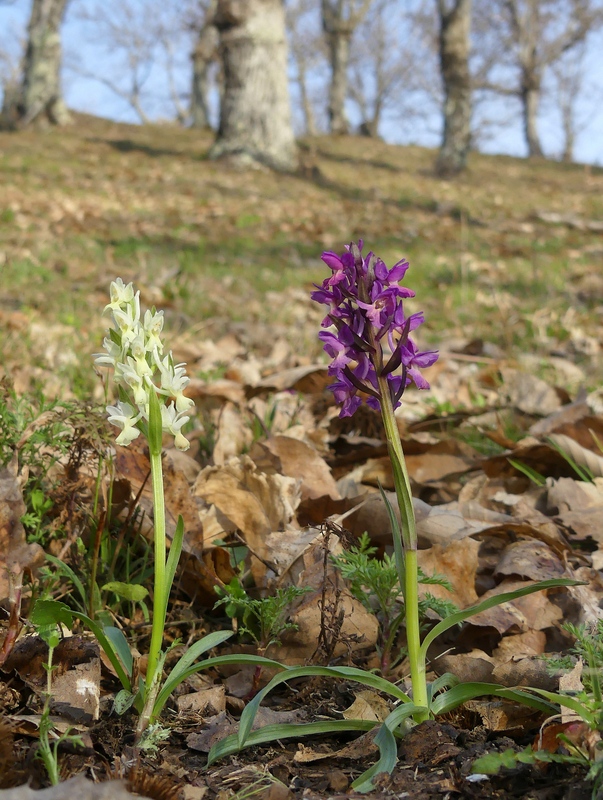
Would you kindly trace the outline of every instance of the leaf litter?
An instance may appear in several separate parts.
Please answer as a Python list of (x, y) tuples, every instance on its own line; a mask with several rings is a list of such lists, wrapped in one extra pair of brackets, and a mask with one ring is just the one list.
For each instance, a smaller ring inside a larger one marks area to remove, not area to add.
[[(353, 597), (331, 558), (353, 546), (365, 531), (381, 554), (390, 546), (389, 522), (379, 488), (393, 485), (378, 416), (365, 409), (352, 423), (339, 420), (328, 391), (325, 365), (314, 361), (315, 348), (295, 347), (280, 318), (240, 321), (221, 336), (211, 326), (173, 336), (174, 355), (197, 375), (186, 391), (197, 407), (190, 454), (177, 453), (166, 439), (164, 463), (169, 537), (180, 514), (185, 520), (184, 558), (173, 597), (165, 637), (182, 649), (210, 628), (233, 624), (211, 608), (241, 567), (253, 592), (261, 597), (287, 585), (310, 588), (289, 610), (295, 625), (269, 655), (290, 664), (337, 663), (376, 668), (377, 618)], [(603, 549), (600, 526), (603, 409), (598, 392), (583, 393), (584, 372), (576, 363), (576, 354), (594, 358), (597, 343), (576, 318), (564, 318), (571, 335), (547, 365), (547, 378), (535, 377), (529, 355), (515, 360), (482, 339), (452, 338), (428, 377), (434, 388), (432, 401), (411, 391), (398, 416), (413, 487), (423, 572), (447, 575), (452, 590), (429, 585), (429, 592), (464, 609), (481, 599), (545, 578), (579, 577), (586, 585), (530, 595), (481, 613), (432, 647), (429, 664), (435, 676), (450, 671), (463, 678), (554, 689), (568, 676), (550, 674), (541, 655), (567, 651), (572, 642), (561, 622), (594, 624), (601, 618)], [(207, 744), (232, 732), (251, 685), (251, 676), (235, 669), (190, 677), (165, 714), (172, 736), (155, 757), (143, 756), (142, 770), (154, 770), (167, 781), (163, 787), (146, 785), (129, 762), (132, 720), (110, 715), (117, 686), (110, 669), (78, 631), (65, 631), (54, 684), (56, 724), (75, 726), (86, 735), (84, 751), (61, 753), (64, 779), (81, 771), (104, 779), (135, 777), (128, 789), (150, 797), (224, 798), (248, 791), (264, 798), (337, 796), (376, 755), (372, 735), (257, 747), (204, 771)], [(543, 718), (507, 702), (472, 700), (453, 718), (425, 724), (402, 740), (399, 766), (371, 796), (453, 797), (515, 797), (518, 785), (543, 797), (565, 797), (563, 783), (583, 778), (570, 770), (535, 772), (480, 784), (467, 780), (472, 759), (491, 748), (517, 747), (537, 732)], [(32, 592), (17, 597), (22, 575), (40, 573), (41, 548), (25, 539), (23, 492), (27, 479), (14, 458), (0, 475), (0, 586), (8, 614), (2, 623), (5, 657), (0, 676), (0, 709), (12, 767), (0, 770), (3, 787), (29, 780), (36, 789), (44, 785), (44, 775), (31, 761), (45, 677), (40, 658), (31, 656), (41, 644), (24, 625)], [(55, 463), (40, 483), (57, 501), (51, 515), (62, 522), (49, 551), (76, 570), (82, 567), (79, 541), (89, 547), (93, 467), (71, 461), (48, 450), (43, 457)], [(112, 468), (100, 470), (100, 504), (114, 529), (130, 525), (142, 539), (151, 533), (148, 453), (104, 445), (98, 448)], [(322, 679), (284, 689), (259, 723), (336, 718), (382, 719), (384, 698), (353, 685)], [(22, 364), (10, 372), (18, 398), (41, 380), (51, 395), (73, 397), (60, 371), (79, 361), (69, 344), (70, 326), (41, 327), (35, 338), (45, 343), (39, 367)], [(118, 216), (123, 202), (107, 188), (97, 205), (58, 203), (47, 224), (49, 237), (97, 217)], [(311, 342), (319, 320), (302, 292), (287, 289), (268, 298), (272, 306), (295, 308), (298, 340)], [(140, 607), (122, 603), (111, 614), (128, 635), (140, 670), (150, 629)], [(219, 221), (229, 212), (215, 197), (201, 210), (184, 200), (179, 215)], [(24, 237), (37, 205), (15, 197), (10, 202)], [(2, 310), (3, 325), (16, 336), (31, 328), (31, 318)], [(143, 293), (145, 301), (166, 304), (166, 283), (154, 278)], [(545, 309), (533, 322), (546, 340), (557, 311)], [(88, 524), (78, 524), (59, 504), (82, 505)], [(88, 491), (59, 494), (67, 477)], [(232, 639), (221, 651), (248, 651), (250, 645)], [(77, 793), (96, 798), (96, 785), (89, 781)], [(71, 589), (63, 578), (53, 589), (60, 596)], [(475, 274), (486, 275), (492, 265), (474, 264)], [(405, 680), (403, 659), (391, 679)], [(579, 691), (577, 673), (569, 690)]]
[[(561, 621), (588, 622), (601, 618), (602, 581), (593, 566), (601, 560), (601, 535), (597, 521), (603, 496), (596, 469), (601, 418), (587, 404), (543, 403), (542, 396), (559, 397), (553, 387), (538, 386), (539, 399), (532, 408), (525, 401), (533, 391), (533, 377), (514, 370), (512, 384), (503, 381), (491, 411), (457, 418), (427, 414), (422, 421), (414, 402), (399, 415), (415, 497), (420, 543), (420, 564), (426, 574), (446, 574), (452, 588), (427, 587), (433, 593), (464, 608), (486, 597), (543, 579), (565, 576), (585, 578), (588, 585), (530, 595), (474, 616), (430, 654), (432, 671), (516, 686), (559, 687), (559, 676), (551, 676), (541, 655), (569, 644)], [(391, 473), (377, 432), (379, 422), (368, 415), (354, 431), (342, 432), (324, 383), (307, 378), (323, 373), (318, 365), (273, 372), (256, 356), (260, 378), (239, 370), (226, 393), (206, 390), (197, 383), (191, 387), (204, 437), (213, 425), (213, 451), (203, 450), (197, 437), (195, 459), (168, 448), (164, 461), (169, 536), (180, 513), (185, 518), (185, 561), (179, 577), (179, 594), (169, 625), (178, 621), (178, 604), (199, 617), (211, 610), (216, 587), (225, 587), (235, 574), (231, 555), (236, 547), (245, 548), (244, 567), (260, 595), (286, 584), (311, 588), (289, 611), (295, 627), (269, 655), (289, 664), (303, 664), (319, 657), (317, 642), (330, 637), (329, 661), (375, 666), (376, 619), (352, 596), (330, 559), (366, 531), (374, 544), (385, 551), (390, 543), (386, 511), (377, 486), (392, 487)], [(190, 754), (232, 731), (249, 676), (237, 691), (236, 674), (214, 675), (202, 689), (189, 682), (175, 702), (179, 714), (170, 722), (174, 739), (184, 735)], [(98, 652), (86, 661), (70, 652), (53, 685), (57, 719), (89, 719), (88, 741), (96, 739), (93, 720), (106, 718), (113, 689), (105, 665), (101, 682)], [(152, 511), (148, 484), (149, 462), (143, 449), (114, 447), (112, 482), (120, 488), (111, 513), (125, 520), (136, 504), (140, 536), (150, 535)], [(288, 721), (324, 714), (341, 718), (381, 719), (383, 701), (379, 694), (320, 684), (296, 689), (308, 697), (292, 711), (270, 711)], [(39, 567), (39, 548), (27, 544), (19, 520), (24, 508), (17, 476), (7, 468), (3, 473), (4, 594), (18, 572)], [(540, 723), (537, 714), (506, 703), (475, 699), (464, 707), (487, 736), (520, 737)], [(444, 752), (440, 744), (416, 763), (448, 768), (430, 792), (464, 791), (462, 746), (457, 746), (458, 729)], [(36, 637), (22, 635), (3, 668), (4, 677), (42, 695), (45, 675), (29, 654), (20, 659), (19, 648), (34, 646)], [(500, 455), (486, 456), (467, 443), (466, 430), (495, 434), (504, 414), (515, 418), (521, 433)], [(333, 763), (344, 777), (354, 773), (344, 747), (316, 751), (301, 742), (292, 753), (293, 764)], [(13, 700), (3, 713), (13, 727), (12, 737), (35, 736), (35, 714), (26, 735), (20, 701)], [(328, 518), (349, 532), (326, 537), (318, 522)], [(78, 677), (68, 678), (85, 668), (89, 696), (78, 698)], [(369, 735), (356, 757), (370, 758), (374, 751)], [(211, 781), (199, 770), (194, 782), (211, 792)], [(590, 481), (581, 480), (572, 461), (590, 472)], [(68, 468), (65, 457), (54, 466), (52, 478)], [(187, 769), (186, 748), (172, 761)], [(529, 477), (528, 467), (545, 479), (540, 485)], [(80, 638), (65, 631), (65, 644)], [(125, 631), (136, 621), (121, 617)], [(305, 784), (320, 786), (310, 772)], [(267, 750), (271, 763), (279, 760), (274, 750)], [(162, 750), (169, 762), (171, 745)]]

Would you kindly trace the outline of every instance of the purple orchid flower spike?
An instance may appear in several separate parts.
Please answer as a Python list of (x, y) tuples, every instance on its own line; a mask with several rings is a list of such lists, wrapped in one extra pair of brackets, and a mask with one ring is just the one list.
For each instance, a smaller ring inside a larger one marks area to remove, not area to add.
[(399, 407), (404, 389), (412, 383), (419, 389), (429, 389), (429, 383), (419, 371), (432, 365), (439, 358), (436, 351), (419, 351), (410, 334), (424, 322), (423, 312), (418, 312), (406, 317), (402, 301), (415, 295), (413, 291), (399, 284), (409, 268), (408, 261), (401, 259), (391, 269), (371, 252), (362, 256), (363, 241), (359, 240), (358, 244), (351, 243), (340, 256), (332, 251), (323, 252), (322, 259), (333, 272), (311, 295), (312, 299), (329, 307), (329, 311), (321, 325), (326, 328), (335, 327), (335, 332), (323, 331), (318, 335), (324, 343), (324, 349), (332, 360), (328, 372), (337, 379), (331, 387), (337, 403), (341, 406), (340, 416), (351, 416), (362, 403), (364, 395), (369, 406), (380, 409), (380, 380), (385, 377), (393, 407)]

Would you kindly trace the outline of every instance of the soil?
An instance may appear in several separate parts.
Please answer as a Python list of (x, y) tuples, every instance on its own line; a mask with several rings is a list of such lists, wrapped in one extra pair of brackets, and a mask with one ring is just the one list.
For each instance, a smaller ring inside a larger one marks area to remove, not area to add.
[[(466, 714), (459, 714), (453, 722), (429, 720), (415, 727), (400, 741), (398, 765), (391, 775), (382, 774), (375, 779), (375, 791), (362, 795), (350, 789), (351, 782), (376, 761), (377, 748), (372, 741), (373, 733), (313, 738), (311, 742), (286, 740), (269, 746), (252, 747), (206, 768), (207, 757), (204, 744), (197, 745), (199, 734), (207, 725), (203, 719), (171, 713), (170, 741), (155, 754), (138, 754), (133, 747), (134, 716), (117, 717), (106, 712), (90, 727), (83, 750), (66, 745), (60, 750), (61, 780), (83, 773), (97, 782), (124, 776), (130, 792), (157, 800), (198, 799), (213, 800), (254, 797), (264, 800), (317, 800), (403, 798), (430, 800), (437, 798), (525, 798), (529, 800), (590, 800), (591, 788), (585, 779), (585, 770), (568, 765), (549, 764), (538, 767), (523, 765), (495, 776), (471, 776), (471, 767), (476, 758), (487, 752), (521, 749), (532, 741), (535, 733), (523, 731), (519, 740), (491, 732)], [(0, 733), (0, 787), (28, 784), (35, 789), (49, 785), (40, 761), (35, 757), (37, 745), (34, 731), (12, 733), (5, 727)], [(324, 717), (327, 707), (342, 706), (352, 697), (352, 687), (324, 683), (311, 693), (303, 693), (306, 718)], [(27, 700), (28, 690), (18, 691), (18, 679), (12, 677), (0, 685), (3, 702)], [(281, 696), (272, 710), (292, 709), (296, 695)], [(304, 763), (306, 756), (315, 760)]]

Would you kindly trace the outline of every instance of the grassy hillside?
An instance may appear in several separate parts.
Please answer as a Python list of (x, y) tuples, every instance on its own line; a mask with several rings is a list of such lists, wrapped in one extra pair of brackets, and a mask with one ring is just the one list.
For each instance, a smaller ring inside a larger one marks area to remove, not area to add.
[(531, 354), (530, 369), (547, 371), (550, 357), (564, 357), (581, 369), (588, 388), (594, 388), (603, 376), (601, 317), (603, 313), (603, 170), (588, 167), (473, 155), (468, 173), (455, 182), (442, 181), (433, 175), (434, 151), (416, 147), (395, 147), (358, 138), (320, 138), (302, 142), (303, 168), (299, 176), (237, 171), (205, 159), (212, 137), (173, 127), (134, 127), (82, 116), (67, 130), (0, 134), (0, 372), (10, 373), (19, 392), (41, 384), (49, 394), (88, 396), (96, 384), (88, 353), (98, 350), (105, 323), (100, 318), (110, 280), (119, 275), (141, 287), (144, 302), (167, 308), (170, 326), (183, 342), (217, 338), (233, 326), (248, 348), (267, 351), (279, 336), (293, 343), (298, 363), (316, 357), (315, 325), (322, 313), (307, 302), (307, 289), (326, 274), (318, 257), (324, 248), (339, 250), (345, 242), (361, 237), (388, 262), (405, 255), (412, 264), (406, 283), (418, 292), (415, 307), (427, 310), (423, 344), (447, 346), (454, 339), (460, 347), (478, 336), (496, 348), (473, 345), (474, 352), (514, 357)]

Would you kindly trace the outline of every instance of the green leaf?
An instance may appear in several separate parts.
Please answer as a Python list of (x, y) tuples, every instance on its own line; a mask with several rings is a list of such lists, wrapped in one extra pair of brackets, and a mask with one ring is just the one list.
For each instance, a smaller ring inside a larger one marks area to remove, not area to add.
[(373, 789), (372, 778), (383, 772), (391, 773), (395, 768), (397, 761), (397, 744), (393, 733), (404, 720), (423, 709), (411, 703), (407, 703), (400, 706), (392, 711), (384, 721), (375, 737), (374, 742), (379, 748), (380, 756), (379, 760), (352, 783), (352, 788), (359, 792), (364, 793)]
[(113, 711), (120, 716), (124, 714), (134, 703), (137, 696), (133, 693), (126, 690), (127, 689), (122, 689), (115, 695), (113, 706)]
[(580, 716), (592, 729), (596, 729), (598, 716), (591, 711), (578, 700), (565, 694), (555, 693), (542, 689), (534, 688), (530, 688), (531, 691), (545, 698), (551, 702), (569, 708)]
[(193, 644), (174, 666), (160, 691), (155, 702), (151, 719), (151, 723), (158, 717), (170, 696), (180, 683), (196, 671), (204, 668), (200, 664), (207, 664), (207, 660), (198, 664), (193, 664), (201, 654), (221, 644), (233, 635), (234, 631), (217, 631), (206, 636)]
[(166, 587), (165, 591), (166, 605), (164, 612), (164, 619), (167, 612), (167, 604), (182, 550), (184, 533), (184, 522), (183, 517), (179, 515), (176, 527), (171, 544), (167, 560), (165, 577)]
[(571, 455), (564, 450), (551, 436), (546, 438), (547, 443), (557, 451), (566, 461), (572, 468), (580, 478), (583, 481), (587, 483), (594, 483), (594, 476), (591, 470), (586, 466), (581, 466), (573, 459)]
[(474, 682), (461, 683), (438, 695), (431, 703), (431, 712), (435, 715), (443, 714), (453, 710), (469, 700), (482, 696), (492, 696), (499, 697), (534, 708), (548, 715), (557, 713), (557, 708), (553, 705), (538, 698), (531, 694), (532, 690), (510, 689), (497, 684)]
[(374, 738), (374, 742), (379, 746), (380, 754), (379, 760), (352, 783), (352, 788), (359, 792), (363, 793), (371, 791), (375, 788), (372, 783), (372, 778), (381, 773), (392, 773), (397, 763), (397, 746), (395, 738), (391, 730), (383, 724)]
[(120, 597), (132, 602), (141, 602), (148, 594), (148, 590), (143, 586), (139, 584), (130, 584), (119, 581), (113, 581), (105, 584), (101, 587), (101, 591), (107, 591), (115, 593)]
[(50, 626), (64, 625), (70, 629), (73, 624), (73, 615), (70, 608), (61, 602), (53, 600), (44, 600), (38, 599), (35, 603), (30, 615), (30, 623), (37, 629)]
[(455, 686), (459, 683), (459, 679), (453, 674), (448, 672), (449, 673), (444, 673), (428, 685), (428, 695), (430, 699), (430, 703), (437, 693), (441, 692), (442, 690), (451, 688)]
[(81, 612), (73, 611), (72, 613), (74, 617), (82, 621), (94, 634), (103, 650), (109, 659), (124, 689), (131, 691), (131, 682), (130, 678), (131, 672), (126, 672), (111, 641), (106, 635), (102, 627), (97, 623)]
[(103, 626), (103, 632), (111, 644), (121, 661), (128, 674), (132, 676), (133, 659), (130, 647), (126, 638), (122, 631), (118, 628), (113, 626)]
[(161, 412), (161, 406), (154, 388), (151, 387), (148, 392), (149, 400), (149, 413), (148, 436), (149, 451), (151, 456), (160, 456), (162, 451), (162, 442), (163, 426)]
[(425, 636), (421, 648), (421, 656), (426, 660), (428, 648), (435, 639), (445, 631), (469, 618), (490, 608), (535, 592), (553, 588), (581, 585), (586, 585), (582, 582), (571, 579), (560, 578), (537, 582), (532, 585), (493, 596), (475, 605), (452, 614), (440, 622)]
[[(296, 738), (301, 736), (338, 734), (344, 731), (369, 731), (377, 724), (369, 720), (329, 720), (319, 722), (300, 724), (278, 724), (265, 726), (248, 734), (246, 744), (250, 746), (287, 738)], [(231, 734), (215, 744), (211, 749), (208, 758), (207, 767), (217, 760), (240, 750), (238, 734)]]
[(294, 678), (320, 676), (337, 677), (355, 681), (361, 684), (393, 696), (405, 703), (410, 703), (410, 698), (398, 687), (385, 679), (364, 670), (352, 667), (328, 667), (307, 666), (303, 667), (288, 667), (282, 672), (274, 677), (248, 704), (242, 713), (238, 735), (239, 747), (242, 748), (246, 743), (259, 707), (263, 699), (273, 688), (281, 683)]
[(78, 590), (81, 598), (81, 607), (85, 609), (87, 608), (88, 600), (88, 595), (80, 579), (70, 566), (54, 556), (46, 553), (46, 559), (55, 566), (58, 572), (68, 578)]
[(488, 753), (475, 760), (471, 768), (472, 773), (492, 775), (497, 775), (501, 768), (505, 768), (510, 769), (516, 767), (518, 760), (518, 753), (510, 748), (501, 753), (494, 752)]
[(508, 463), (531, 480), (535, 485), (540, 486), (546, 485), (546, 478), (540, 473), (531, 467), (518, 460), (507, 458)]

